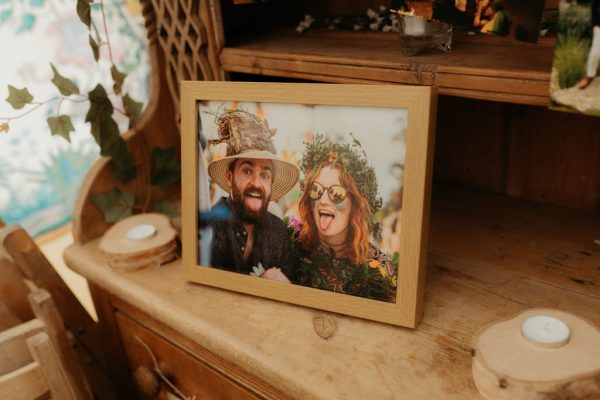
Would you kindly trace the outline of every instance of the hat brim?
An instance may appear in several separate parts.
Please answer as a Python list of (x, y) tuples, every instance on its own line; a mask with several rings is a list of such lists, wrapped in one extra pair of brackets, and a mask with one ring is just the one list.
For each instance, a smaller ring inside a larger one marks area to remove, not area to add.
[(213, 161), (208, 166), (208, 173), (212, 180), (224, 190), (228, 193), (231, 193), (231, 188), (226, 179), (226, 173), (229, 167), (230, 163), (237, 159), (260, 159), (271, 160), (273, 164), (273, 181), (271, 191), (271, 200), (275, 201), (287, 194), (297, 183), (299, 176), (299, 168), (292, 163), (277, 158), (273, 153), (266, 151), (251, 150), (241, 152), (241, 153)]

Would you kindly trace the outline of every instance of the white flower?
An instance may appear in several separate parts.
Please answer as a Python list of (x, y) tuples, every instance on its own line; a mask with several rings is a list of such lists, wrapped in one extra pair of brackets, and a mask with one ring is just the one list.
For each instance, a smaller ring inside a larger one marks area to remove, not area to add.
[(257, 266), (252, 266), (253, 272), (250, 272), (249, 275), (254, 276), (260, 277), (261, 276), (265, 273), (265, 270), (261, 263), (259, 262)]
[(380, 25), (376, 22), (369, 24), (369, 28), (373, 31), (374, 31), (378, 30), (379, 26)]
[(383, 25), (382, 31), (384, 32), (388, 32), (392, 30), (392, 26), (390, 25), (385, 25), (384, 27)]
[(380, 5), (379, 9), (380, 13), (385, 12), (387, 9), (387, 7), (383, 5)]
[(357, 24), (356, 23), (353, 27), (354, 32), (355, 31), (358, 31), (362, 29), (361, 25)]
[(375, 19), (377, 17), (377, 13), (373, 10), (370, 7), (366, 12), (368, 17), (372, 19)]

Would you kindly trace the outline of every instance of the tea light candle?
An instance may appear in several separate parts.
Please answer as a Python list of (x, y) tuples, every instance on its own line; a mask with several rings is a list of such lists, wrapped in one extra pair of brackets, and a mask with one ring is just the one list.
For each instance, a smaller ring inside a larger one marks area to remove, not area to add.
[(548, 315), (535, 315), (524, 320), (521, 326), (521, 333), (524, 338), (537, 346), (551, 348), (561, 347), (569, 341), (570, 337), (570, 329), (562, 320)]
[(414, 36), (420, 36), (426, 34), (426, 25), (427, 21), (423, 18), (418, 17), (414, 16), (404, 16), (404, 34)]
[(156, 229), (153, 225), (149, 224), (141, 224), (133, 227), (127, 231), (126, 236), (127, 240), (137, 241), (146, 240), (156, 235)]

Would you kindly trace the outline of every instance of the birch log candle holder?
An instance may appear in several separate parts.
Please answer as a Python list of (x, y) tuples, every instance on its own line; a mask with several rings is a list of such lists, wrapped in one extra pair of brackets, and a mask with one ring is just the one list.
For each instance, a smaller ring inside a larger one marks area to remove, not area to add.
[(560, 399), (600, 399), (600, 331), (590, 323), (576, 316), (563, 311), (548, 309), (532, 309), (521, 313), (513, 318), (487, 326), (476, 335), (473, 344), (472, 372), (475, 385), (485, 398), (491, 400), (537, 400)]
[(168, 217), (162, 214), (148, 213), (129, 217), (118, 222), (105, 233), (100, 242), (99, 248), (108, 265), (114, 269), (128, 272), (151, 266), (157, 266), (171, 261), (177, 257), (177, 244), (176, 240), (177, 234)]

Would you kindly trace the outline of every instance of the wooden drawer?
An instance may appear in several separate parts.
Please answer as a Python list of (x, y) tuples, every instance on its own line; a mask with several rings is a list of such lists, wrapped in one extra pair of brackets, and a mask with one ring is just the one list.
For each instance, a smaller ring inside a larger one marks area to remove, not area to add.
[[(177, 343), (181, 338), (169, 337), (156, 332), (135, 321), (127, 315), (117, 310), (114, 315), (132, 374), (141, 367), (145, 367), (151, 370), (155, 369), (152, 357), (145, 345), (150, 349), (156, 359), (169, 373), (171, 382), (187, 397), (195, 396), (196, 399), (251, 399), (282, 398), (279, 393), (269, 388), (265, 391), (264, 382), (256, 381), (256, 386), (252, 385), (253, 378), (248, 379), (248, 374), (240, 370), (236, 371), (235, 367), (211, 353), (208, 356), (213, 360), (207, 360), (204, 356), (196, 357), (180, 347)], [(144, 391), (137, 387), (138, 391), (142, 398), (172, 399), (173, 390), (169, 388), (167, 384), (161, 383), (160, 391), (152, 396), (148, 396), (148, 388)], [(204, 348), (201, 352), (208, 352)]]

